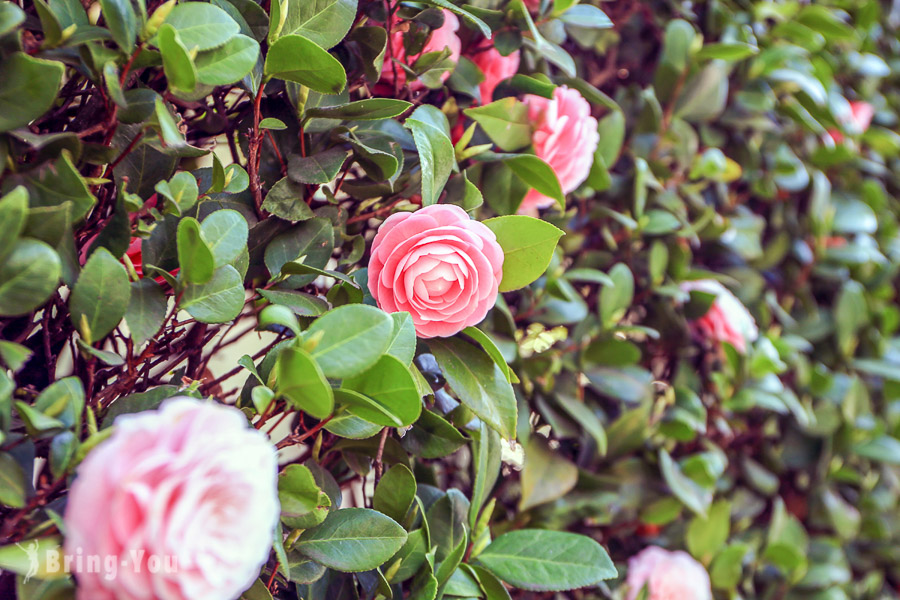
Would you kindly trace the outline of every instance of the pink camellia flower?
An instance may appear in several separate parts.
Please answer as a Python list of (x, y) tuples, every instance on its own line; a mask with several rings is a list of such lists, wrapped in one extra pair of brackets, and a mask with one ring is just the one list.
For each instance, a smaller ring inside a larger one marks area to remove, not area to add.
[[(432, 32), (421, 53), (438, 52), (448, 48), (451, 52), (450, 59), (454, 62), (458, 62), (461, 50), (461, 42), (456, 33), (459, 28), (459, 20), (455, 14), (447, 10), (443, 10), (444, 22), (442, 26)], [(420, 55), (407, 56), (403, 42), (405, 31), (393, 31), (390, 42), (391, 46), (392, 58), (400, 62), (411, 66)], [(386, 54), (380, 81), (390, 85), (394, 84), (396, 72), (396, 81), (401, 86), (406, 83), (406, 72), (398, 65), (393, 65)], [(424, 84), (419, 80), (410, 83), (410, 89), (415, 90), (423, 89)], [(441, 75), (441, 80), (446, 80), (450, 75), (449, 71)], [(399, 18), (394, 23), (400, 23)]]
[(693, 322), (693, 326), (702, 337), (721, 342), (728, 342), (737, 350), (744, 354), (747, 344), (756, 340), (758, 336), (758, 329), (752, 315), (736, 297), (720, 283), (714, 280), (696, 280), (683, 282), (680, 286), (681, 290), (686, 292), (697, 291), (715, 295), (716, 297), (706, 314)]
[(712, 600), (710, 577), (703, 566), (686, 553), (682, 551), (671, 552), (657, 546), (649, 546), (628, 561), (627, 590), (626, 600), (635, 600), (646, 585), (648, 593), (647, 600)]
[[(598, 122), (591, 115), (590, 105), (577, 90), (561, 86), (555, 89), (553, 99), (527, 94), (525, 99), (529, 112), (529, 117), (535, 128), (532, 138), (536, 155), (548, 163), (556, 173), (564, 193), (572, 192), (588, 177), (599, 141)], [(554, 203), (553, 199), (532, 189), (526, 194), (519, 208), (519, 214), (537, 214), (537, 209), (548, 207)]]
[[(846, 130), (850, 133), (856, 135), (864, 133), (870, 126), (875, 114), (874, 108), (871, 104), (861, 101), (854, 101), (849, 103), (850, 111), (839, 119)], [(844, 137), (842, 133), (836, 129), (828, 130), (828, 134), (835, 144), (839, 144), (843, 141)]]
[(396, 213), (387, 218), (380, 227), (373, 241), (368, 271), (368, 286), (379, 307), (388, 312), (409, 311), (418, 335), (424, 338), (452, 336), (466, 327), (480, 322), (495, 302), (502, 274), (503, 254), (494, 234), (487, 226), (470, 218), (462, 208), (454, 205), (430, 205), (412, 213)]
[(77, 600), (233, 600), (251, 585), (268, 557), (279, 515), (276, 451), (263, 434), (248, 427), (245, 416), (235, 408), (185, 397), (167, 399), (159, 409), (118, 417), (113, 434), (90, 452), (78, 468), (65, 513), (66, 533), (65, 552), (78, 583)]
[(477, 54), (471, 59), (480, 68), (484, 75), (484, 80), (479, 86), (482, 104), (487, 104), (492, 101), (494, 90), (500, 82), (511, 77), (517, 73), (520, 62), (520, 52), (517, 50), (507, 56), (503, 55), (493, 47)]

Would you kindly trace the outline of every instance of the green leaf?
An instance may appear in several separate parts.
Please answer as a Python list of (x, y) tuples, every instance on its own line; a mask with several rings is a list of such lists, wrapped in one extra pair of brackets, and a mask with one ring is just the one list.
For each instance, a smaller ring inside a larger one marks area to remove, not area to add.
[(23, 182), (29, 193), (29, 202), (32, 209), (39, 207), (57, 207), (67, 202), (71, 202), (71, 219), (76, 222), (82, 219), (96, 203), (96, 199), (91, 193), (86, 183), (72, 162), (72, 157), (68, 151), (63, 151), (59, 159), (34, 170), (27, 175)]
[(158, 193), (162, 195), (170, 202), (174, 212), (179, 215), (184, 214), (196, 204), (199, 196), (198, 184), (194, 176), (190, 173), (183, 171), (175, 174), (168, 182), (162, 180), (156, 184), (155, 189)]
[(138, 31), (138, 21), (131, 0), (99, 0), (104, 19), (117, 45), (127, 54), (131, 54), (135, 46), (135, 42)]
[(713, 587), (719, 589), (733, 589), (739, 584), (743, 570), (743, 560), (746, 555), (750, 551), (750, 547), (746, 544), (740, 543), (732, 543), (723, 549), (715, 558), (710, 569), (710, 576)]
[(173, 385), (165, 385), (153, 388), (145, 392), (137, 393), (122, 397), (114, 401), (107, 411), (101, 425), (101, 430), (110, 427), (118, 416), (125, 414), (130, 414), (158, 408), (165, 399), (179, 394), (179, 388)]
[(714, 503), (710, 508), (706, 517), (698, 515), (693, 518), (689, 524), (685, 537), (685, 542), (690, 553), (705, 565), (709, 565), (712, 559), (727, 541), (729, 536), (730, 530), (731, 503), (725, 499)]
[(272, 326), (278, 326), (285, 327), (291, 331), (295, 336), (301, 335), (301, 328), (298, 320), (294, 312), (286, 306), (275, 304), (269, 304), (258, 314), (258, 329), (263, 330), (268, 329), (272, 330)]
[(216, 86), (221, 85), (228, 85), (239, 81), (250, 72), (256, 64), (260, 53), (259, 43), (246, 35), (236, 35), (224, 45), (218, 48), (198, 54), (194, 62), (196, 66), (197, 74), (200, 83)]
[(9, 2), (4, 2), (0, 4), (0, 35), (5, 35), (13, 30), (25, 21), (26, 16), (23, 10), (13, 3)]
[(360, 53), (364, 71), (367, 79), (374, 83), (379, 79), (383, 66), (387, 41), (387, 31), (382, 27), (369, 27), (356, 27), (347, 38), (349, 42), (355, 42)]
[(595, 412), (584, 402), (565, 394), (560, 393), (556, 395), (556, 399), (562, 407), (588, 434), (592, 436), (597, 446), (597, 452), (602, 456), (606, 455), (608, 442), (606, 433), (602, 422)]
[(479, 329), (470, 326), (465, 328), (462, 333), (477, 342), (491, 358), (503, 373), (507, 380), (511, 383), (518, 383), (519, 379), (509, 366), (496, 344), (490, 337), (490, 336)]
[(5, 452), (0, 452), (0, 505), (3, 505), (14, 508), (23, 508), (25, 505), (25, 475), (22, 468), (12, 455)]
[(270, 302), (288, 307), (292, 310), (299, 316), (316, 316), (322, 314), (328, 310), (329, 306), (325, 301), (318, 297), (300, 292), (290, 291), (257, 289), (257, 291), (263, 297)]
[(281, 130), (287, 129), (287, 125), (281, 120), (276, 118), (268, 117), (261, 120), (259, 125), (260, 129)]
[[(331, 256), (333, 249), (333, 227), (331, 221), (325, 218), (317, 217), (302, 222), (276, 237), (267, 245), (264, 255), (264, 262), (271, 275), (277, 277), (286, 263), (298, 260), (304, 256), (303, 263), (316, 268), (323, 268)], [(293, 283), (295, 278), (288, 279), (288, 283), (293, 287), (298, 287), (312, 281), (313, 276), (305, 276), (297, 279), (297, 285)]]
[(32, 239), (21, 239), (16, 242), (8, 256), (0, 264), (0, 315), (15, 316), (26, 314), (45, 302), (58, 285), (62, 268), (60, 259), (56, 252), (45, 243)]
[(294, 549), (325, 566), (342, 572), (359, 572), (374, 569), (392, 557), (404, 545), (407, 535), (403, 528), (390, 518), (375, 510), (360, 508), (347, 508), (331, 512), (321, 525), (303, 532), (294, 545)]
[(376, 510), (383, 513), (399, 523), (404, 522), (406, 516), (414, 501), (417, 487), (413, 473), (404, 464), (396, 464), (385, 472), (375, 489), (372, 506)]
[(711, 500), (711, 493), (704, 490), (682, 472), (678, 465), (664, 449), (660, 449), (659, 454), (660, 468), (664, 478), (672, 492), (685, 506), (698, 515), (705, 516)]
[(283, 472), (279, 474), (278, 483), (278, 492), (281, 509), (281, 520), (291, 528), (307, 529), (318, 525), (324, 521), (328, 514), (331, 506), (331, 501), (328, 495), (320, 489), (308, 467), (296, 464), (292, 464), (286, 467)]
[(608, 328), (614, 326), (623, 318), (633, 299), (634, 291), (634, 279), (630, 269), (623, 263), (618, 263), (611, 268), (608, 274), (613, 281), (613, 286), (605, 286), (601, 289), (599, 297), (599, 312), (602, 323)]
[(183, 275), (185, 280), (190, 284), (203, 284), (208, 282), (212, 279), (215, 266), (215, 261), (212, 251), (203, 238), (200, 223), (192, 217), (185, 217), (179, 223), (177, 229), (177, 246), (178, 262), (181, 270), (179, 275)]
[(103, 338), (117, 326), (124, 316), (129, 305), (130, 291), (128, 276), (124, 266), (104, 248), (99, 248), (89, 258), (76, 282), (69, 300), (72, 323), (89, 344)]
[(157, 333), (161, 327), (166, 316), (167, 304), (167, 299), (161, 286), (151, 279), (143, 279), (131, 284), (130, 300), (125, 315), (125, 319), (131, 334), (131, 338), (137, 348)]
[(871, 440), (857, 444), (853, 447), (853, 451), (857, 454), (868, 459), (895, 465), (900, 465), (900, 440), (887, 435), (883, 435)]
[(715, 43), (707, 44), (695, 55), (699, 59), (718, 59), (736, 61), (744, 59), (759, 53), (759, 48), (753, 45), (739, 42), (733, 43)]
[(222, 9), (212, 4), (201, 2), (184, 2), (175, 6), (164, 21), (164, 26), (168, 25), (176, 30), (181, 41), (188, 50), (196, 49), (200, 51), (205, 51), (222, 46), (240, 32), (240, 26)]
[[(386, 353), (370, 368), (360, 375), (344, 379), (342, 387), (362, 394), (379, 405), (382, 410), (373, 410), (365, 405), (353, 405), (349, 407), (350, 412), (371, 422), (385, 426), (409, 426), (418, 419), (422, 409), (422, 402), (414, 379), (407, 366), (397, 358)], [(385, 418), (384, 413), (390, 414), (392, 418)]]
[(2, 261), (13, 248), (19, 235), (24, 228), (28, 212), (28, 191), (22, 186), (17, 186), (12, 191), (0, 198), (0, 261)]
[(600, 9), (595, 6), (587, 4), (576, 4), (567, 10), (560, 16), (560, 20), (566, 24), (589, 29), (608, 29), (613, 27), (613, 23), (607, 15)]
[(34, 402), (34, 409), (46, 416), (57, 420), (62, 423), (65, 427), (79, 429), (81, 425), (81, 419), (85, 403), (85, 393), (80, 379), (76, 377), (65, 377), (53, 383), (42, 391)]
[(275, 368), (277, 385), (276, 389), (279, 394), (283, 396), (295, 407), (318, 419), (325, 419), (333, 412), (334, 400), (332, 389), (320, 367), (307, 352), (297, 347), (284, 348), (279, 354)]
[(578, 477), (578, 469), (573, 463), (551, 450), (540, 436), (532, 435), (528, 440), (525, 450), (525, 459), (521, 479), (521, 495), (519, 505), (519, 510), (524, 511), (544, 503), (552, 501), (562, 497), (574, 488)]
[(502, 448), (500, 436), (496, 431), (482, 421), (478, 430), (473, 432), (472, 455), (473, 453), (472, 466), (474, 473), (474, 481), (468, 518), (470, 530), (474, 531), (478, 520), (479, 512), (489, 496), (500, 474), (502, 455)]
[[(164, 72), (172, 90), (188, 93), (192, 92), (197, 85), (198, 79), (197, 69), (187, 49), (174, 28), (168, 24), (164, 24), (159, 28), (158, 43), (162, 57)], [(188, 6), (196, 3), (187, 3), (179, 6)]]
[(289, 156), (288, 175), (292, 181), (309, 184), (325, 184), (334, 180), (337, 176), (347, 157), (348, 152), (342, 148), (336, 147), (305, 157), (295, 155)]
[(516, 587), (533, 591), (562, 591), (591, 585), (617, 576), (617, 572), (606, 551), (594, 540), (586, 536), (566, 532), (531, 529), (522, 529), (503, 534), (489, 545), (478, 557), (478, 562), (502, 580)]
[[(272, 4), (269, 38), (270, 45), (278, 37), (284, 35), (299, 34), (325, 49), (329, 49), (339, 43), (347, 34), (356, 18), (357, 8), (357, 0), (281, 0)], [(286, 14), (282, 24), (280, 24), (282, 14)]]
[(230, 209), (216, 210), (207, 216), (203, 221), (200, 227), (201, 234), (213, 256), (215, 267), (233, 263), (247, 247), (249, 228), (246, 220), (238, 211)]
[(240, 313), (244, 303), (244, 294), (243, 281), (239, 272), (229, 264), (215, 270), (211, 280), (204, 284), (187, 286), (182, 298), (180, 306), (199, 321), (207, 323), (222, 323), (232, 320)]
[(565, 195), (553, 168), (542, 159), (534, 155), (528, 154), (511, 155), (504, 158), (504, 163), (529, 186), (533, 188), (540, 193), (556, 200), (561, 210), (565, 210)]
[(33, 354), (32, 350), (20, 344), (5, 340), (0, 340), (0, 359), (11, 371), (16, 372), (20, 370), (28, 361)]
[(356, 121), (389, 119), (400, 115), (413, 105), (406, 101), (387, 98), (371, 98), (333, 106), (310, 108), (304, 113), (306, 118), (321, 118)]
[[(60, 538), (52, 536), (39, 538), (32, 540), (24, 540), (20, 543), (7, 545), (0, 548), (0, 569), (6, 570), (22, 575), (30, 575), (39, 580), (48, 580), (60, 578), (67, 578), (68, 574), (61, 568), (61, 563), (58, 559), (63, 553), (60, 543)], [(49, 559), (56, 556), (55, 561)], [(36, 562), (33, 557), (37, 557)]]
[(280, 218), (291, 221), (301, 221), (313, 218), (315, 214), (304, 200), (304, 187), (291, 181), (287, 176), (276, 182), (269, 191), (262, 204), (262, 209)]
[(435, 355), (446, 379), (461, 402), (507, 439), (515, 439), (517, 407), (512, 388), (501, 370), (488, 355), (475, 346), (454, 338), (436, 338), (428, 341), (429, 347)]
[(343, 90), (346, 82), (346, 74), (340, 62), (315, 43), (299, 35), (288, 35), (277, 40), (268, 50), (265, 61), (264, 72), (266, 76), (299, 83), (315, 91), (325, 94), (338, 94)]
[(410, 365), (415, 355), (416, 343), (416, 337), (415, 328), (411, 316), (408, 312), (396, 312), (390, 314), (393, 321), (393, 329), (388, 347), (385, 353), (393, 356), (397, 358), (405, 365)]
[(466, 444), (467, 440), (459, 431), (443, 418), (428, 410), (423, 410), (419, 419), (407, 433), (401, 441), (404, 448), (422, 458), (427, 459), (439, 458), (453, 453)]
[(484, 224), (494, 232), (500, 245), (504, 252), (503, 275), (499, 288), (501, 292), (516, 290), (528, 285), (541, 276), (549, 264), (558, 241), (563, 232), (546, 221), (523, 215), (509, 215), (485, 220)]
[(393, 327), (393, 321), (385, 312), (370, 306), (355, 304), (339, 307), (317, 318), (309, 328), (306, 335), (307, 340), (321, 334), (318, 343), (311, 353), (327, 377), (336, 378), (352, 377), (362, 373), (374, 365), (387, 349)]
[(405, 127), (411, 131), (418, 153), (421, 171), (421, 186), (423, 206), (436, 204), (455, 163), (453, 146), (447, 133), (448, 127), (446, 118), (435, 106), (423, 105), (416, 109), (405, 122)]
[(531, 145), (533, 129), (531, 121), (528, 116), (528, 107), (522, 102), (513, 97), (504, 98), (483, 106), (464, 110), (464, 114), (479, 124), (488, 136), (498, 147), (507, 152), (516, 151)]
[(22, 52), (15, 52), (4, 59), (0, 65), (0, 80), (3, 84), (0, 94), (0, 133), (25, 126), (43, 114), (53, 105), (65, 70), (63, 64), (59, 62), (34, 58)]

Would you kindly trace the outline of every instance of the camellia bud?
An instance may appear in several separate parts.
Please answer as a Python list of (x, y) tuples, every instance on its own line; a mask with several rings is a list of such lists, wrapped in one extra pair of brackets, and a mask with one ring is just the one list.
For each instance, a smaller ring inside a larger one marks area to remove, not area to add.
[(158, 7), (153, 13), (147, 21), (142, 34), (142, 39), (146, 40), (155, 35), (160, 27), (176, 5), (176, 0), (169, 0)]

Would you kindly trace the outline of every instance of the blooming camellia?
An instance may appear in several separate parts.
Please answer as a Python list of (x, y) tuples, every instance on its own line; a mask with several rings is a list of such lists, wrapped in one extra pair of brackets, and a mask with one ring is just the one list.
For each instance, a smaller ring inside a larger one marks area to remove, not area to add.
[(424, 338), (452, 336), (466, 327), (480, 322), (495, 302), (501, 277), (504, 256), (493, 232), (482, 223), (471, 219), (463, 209), (454, 205), (431, 205), (412, 213), (394, 213), (382, 223), (373, 241), (368, 272), (368, 286), (379, 307), (387, 312), (406, 311), (410, 313), (418, 335)]
[[(71, 489), (65, 515), (67, 531), (65, 551), (78, 578), (78, 600), (233, 600), (251, 585), (268, 556), (279, 514), (277, 494), (277, 462), (274, 448), (263, 434), (249, 427), (243, 414), (235, 408), (184, 397), (168, 398), (159, 409), (120, 417), (111, 436), (89, 453), (79, 467)], [(103, 565), (115, 558), (116, 571), (106, 573), (90, 567), (90, 556)]]
[(479, 86), (482, 104), (487, 104), (492, 101), (494, 90), (500, 82), (511, 77), (517, 73), (520, 63), (520, 52), (517, 50), (504, 57), (496, 48), (492, 47), (487, 50), (477, 54), (471, 59), (480, 68), (484, 75), (484, 79)]
[(696, 291), (712, 294), (716, 296), (707, 313), (692, 323), (696, 330), (702, 337), (721, 342), (728, 342), (737, 350), (744, 354), (747, 344), (756, 340), (758, 336), (758, 329), (752, 315), (736, 297), (720, 283), (714, 280), (696, 280), (683, 282), (679, 287), (686, 292)]
[[(455, 14), (447, 10), (443, 10), (444, 24), (439, 28), (432, 31), (420, 54), (439, 52), (449, 47), (451, 53), (449, 58), (455, 63), (459, 60), (461, 49), (461, 42), (456, 33), (459, 28), (459, 20)], [(405, 64), (412, 65), (418, 56), (407, 57), (403, 41), (405, 32), (401, 31), (393, 31), (391, 38), (391, 58)], [(406, 82), (406, 72), (398, 65), (393, 65), (386, 55), (381, 74), (381, 81), (388, 84), (393, 84), (395, 79), (400, 86)], [(419, 80), (410, 83), (410, 89), (415, 90), (423, 89), (424, 84)], [(442, 81), (447, 79), (450, 75), (450, 71), (446, 71), (441, 76)]]
[[(591, 115), (590, 105), (577, 90), (562, 86), (555, 88), (553, 100), (534, 95), (527, 95), (524, 100), (528, 106), (529, 117), (535, 128), (532, 138), (535, 154), (549, 164), (556, 174), (564, 194), (573, 191), (588, 177), (599, 141), (598, 122)], [(531, 188), (522, 202), (518, 212), (522, 214), (536, 214), (538, 209), (553, 205), (553, 199)]]
[(628, 560), (627, 591), (626, 600), (635, 600), (643, 589), (647, 588), (647, 600), (711, 600), (712, 596), (710, 578), (704, 567), (688, 554), (682, 551), (671, 552), (657, 546), (650, 546)]

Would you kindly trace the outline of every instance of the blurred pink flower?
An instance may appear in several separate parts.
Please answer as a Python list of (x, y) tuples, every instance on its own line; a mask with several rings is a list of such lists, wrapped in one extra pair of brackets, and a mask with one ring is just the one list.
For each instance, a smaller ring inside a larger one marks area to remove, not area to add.
[(635, 600), (646, 585), (648, 591), (647, 600), (712, 600), (711, 586), (708, 574), (702, 565), (685, 552), (681, 551), (671, 552), (657, 546), (650, 546), (628, 560), (627, 589), (626, 600)]
[[(451, 52), (450, 58), (454, 63), (458, 62), (461, 49), (461, 42), (456, 33), (459, 28), (459, 20), (455, 14), (447, 10), (443, 10), (444, 22), (442, 26), (432, 32), (421, 53), (438, 52), (448, 48)], [(403, 42), (405, 31), (395, 31), (391, 34), (390, 45), (393, 59), (411, 66), (420, 55), (407, 57)], [(396, 70), (396, 81), (401, 86), (406, 83), (406, 72), (398, 65), (392, 65), (386, 52), (380, 82), (393, 85)], [(409, 84), (411, 89), (416, 90), (422, 89), (425, 85), (417, 79)], [(449, 71), (441, 75), (442, 80), (446, 80), (450, 75)], [(399, 23), (400, 19), (396, 19), (394, 23)]]
[[(554, 170), (559, 180), (563, 193), (568, 194), (577, 188), (588, 177), (599, 141), (598, 122), (591, 114), (590, 105), (577, 90), (561, 86), (555, 89), (553, 99), (527, 94), (524, 100), (528, 106), (529, 116), (535, 128), (532, 138), (536, 155), (548, 163)], [(554, 203), (553, 199), (531, 188), (519, 208), (519, 214), (536, 214), (538, 209), (548, 207)]]
[[(65, 549), (67, 557), (83, 557), (82, 568), (73, 560), (80, 600), (222, 600), (236, 598), (251, 585), (269, 555), (279, 514), (276, 451), (263, 434), (249, 427), (245, 416), (235, 408), (187, 397), (167, 399), (159, 409), (118, 417), (112, 435), (90, 452), (79, 467), (71, 489), (65, 515), (67, 530)], [(98, 556), (101, 566), (115, 560), (115, 571), (90, 568), (86, 557)]]
[(485, 80), (479, 85), (482, 104), (487, 104), (492, 101), (494, 90), (500, 82), (513, 76), (518, 70), (520, 62), (520, 52), (516, 50), (508, 56), (504, 56), (493, 47), (474, 56), (472, 60), (484, 72)]
[(720, 342), (729, 342), (738, 352), (745, 353), (747, 344), (756, 340), (758, 336), (758, 329), (752, 316), (743, 304), (727, 289), (719, 282), (712, 280), (695, 280), (683, 282), (680, 287), (684, 292), (698, 291), (715, 295), (716, 297), (706, 314), (692, 322), (692, 326), (702, 337)]
[(423, 338), (452, 336), (468, 326), (479, 323), (494, 304), (502, 275), (503, 253), (493, 232), (482, 223), (471, 219), (463, 209), (454, 205), (430, 205), (412, 213), (394, 213), (382, 223), (373, 241), (368, 272), (368, 286), (379, 307), (387, 312), (409, 311), (418, 335)]
[[(854, 101), (849, 103), (850, 110), (847, 114), (843, 115), (839, 118), (845, 130), (854, 135), (858, 135), (864, 133), (870, 126), (875, 114), (874, 108), (871, 104), (861, 101)], [(827, 134), (835, 144), (840, 144), (844, 138), (843, 134), (837, 129), (830, 129)]]

